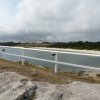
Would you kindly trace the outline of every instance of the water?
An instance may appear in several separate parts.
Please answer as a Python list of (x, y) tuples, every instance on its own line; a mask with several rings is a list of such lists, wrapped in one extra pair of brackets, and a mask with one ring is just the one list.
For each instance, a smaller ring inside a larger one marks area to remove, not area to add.
[[(66, 54), (63, 54), (59, 53), (58, 56), (58, 61), (63, 62), (71, 63), (76, 64), (87, 65), (85, 66), (99, 67), (100, 69), (100, 57), (94, 57), (83, 55)], [(41, 58), (51, 60), (55, 61), (54, 60), (54, 56), (52, 56), (50, 52), (42, 51), (25, 50), (24, 50), (24, 55), (27, 56)], [(50, 68), (54, 69), (54, 64), (52, 63), (41, 61), (34, 60), (25, 58), (25, 59), (23, 60), (28, 61), (33, 64), (36, 65), (41, 65), (46, 67), (50, 67)], [(73, 71), (77, 70), (77, 71), (81, 70), (85, 70), (87, 69), (77, 68), (77, 66), (75, 67), (62, 65), (58, 65), (58, 69), (62, 71), (65, 71), (72, 70), (70, 71), (74, 70)], [(8, 60), (15, 61), (21, 61), (21, 57), (17, 57), (3, 54), (0, 54), (0, 57)], [(5, 48), (4, 47), (6, 53), (11, 53), (21, 55), (21, 52), (23, 52), (19, 49), (9, 48)], [(3, 48), (0, 48), (0, 52), (1, 51)]]

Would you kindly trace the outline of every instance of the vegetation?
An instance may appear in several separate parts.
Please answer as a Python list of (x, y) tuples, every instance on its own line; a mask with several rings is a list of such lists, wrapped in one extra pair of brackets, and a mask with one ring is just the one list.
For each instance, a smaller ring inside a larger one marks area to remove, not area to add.
[(59, 43), (61, 42), (54, 43), (48, 47), (61, 48), (67, 48), (78, 49), (82, 49), (95, 50), (100, 50), (100, 42), (91, 42), (85, 41), (87, 42), (79, 41), (77, 42), (73, 42), (63, 43)]
[(86, 42), (80, 41), (76, 42), (56, 42), (50, 43), (52, 42), (47, 42), (35, 43), (37, 42), (31, 43), (25, 43), (17, 42), (19, 43), (11, 42), (4, 42), (0, 43), (0, 45), (5, 46), (18, 46), (31, 47), (44, 47), (57, 48), (67, 48), (78, 49), (82, 49), (95, 50), (100, 50), (100, 42), (92, 42), (84, 41)]
[(10, 72), (15, 72), (26, 77), (28, 77), (32, 80), (34, 81), (47, 82), (52, 83), (63, 84), (70, 83), (74, 81), (79, 81), (91, 83), (100, 83), (100, 74), (96, 74), (98, 75), (96, 77), (92, 76), (94, 77), (87, 76), (84, 76), (79, 73), (81, 72), (75, 73), (77, 72), (69, 72), (71, 71), (66, 72), (62, 72), (55, 74), (54, 71), (47, 69), (41, 68), (37, 66), (31, 65), (30, 64), (28, 65), (26, 64), (22, 66), (22, 65), (17, 62), (7, 61), (9, 60), (0, 59), (0, 71), (3, 72), (5, 71)]
[(15, 42), (17, 43), (13, 42), (0, 42), (0, 45), (3, 46), (16, 46), (21, 44), (21, 42)]

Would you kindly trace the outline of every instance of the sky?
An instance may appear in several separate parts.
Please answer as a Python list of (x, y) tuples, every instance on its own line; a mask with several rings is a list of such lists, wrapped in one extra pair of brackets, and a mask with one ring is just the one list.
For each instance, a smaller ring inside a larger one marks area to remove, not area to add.
[(15, 41), (20, 42), (18, 41), (25, 42), (43, 41), (58, 42), (79, 41), (100, 41), (100, 0), (0, 0), (0, 41)]

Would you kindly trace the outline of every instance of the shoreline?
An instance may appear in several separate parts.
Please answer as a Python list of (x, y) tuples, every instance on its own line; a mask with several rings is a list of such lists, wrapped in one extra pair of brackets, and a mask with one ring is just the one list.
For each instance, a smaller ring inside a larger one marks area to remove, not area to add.
[(82, 50), (76, 49), (72, 49), (68, 48), (70, 49), (62, 48), (64, 49), (60, 48), (54, 48), (42, 47), (31, 47), (34, 48), (40, 49), (49, 50), (62, 51), (66, 52), (70, 52), (83, 53), (91, 54), (100, 55), (100, 51), (94, 50), (88, 50), (84, 49)]

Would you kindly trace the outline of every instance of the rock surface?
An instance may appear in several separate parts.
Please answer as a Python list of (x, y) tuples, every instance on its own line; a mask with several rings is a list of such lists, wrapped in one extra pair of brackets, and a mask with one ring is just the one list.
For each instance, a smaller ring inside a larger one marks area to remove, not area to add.
[[(29, 98), (29, 95), (30, 97), (36, 88), (36, 85), (34, 84), (32, 84), (34, 83), (30, 81), (24, 77), (15, 73), (11, 72), (2, 72), (4, 73), (0, 73), (0, 100), (25, 100), (23, 99), (25, 98)], [(28, 99), (25, 99), (26, 100)]]
[(38, 82), (36, 83), (38, 87), (36, 94), (36, 96), (35, 100), (100, 100), (100, 84), (93, 84), (85, 83), (76, 81), (70, 84), (62, 85), (58, 85), (46, 83), (38, 83)]
[(34, 82), (34, 83), (30, 81), (26, 78), (22, 76), (12, 72), (2, 72), (4, 73), (0, 73), (0, 100), (31, 100), (27, 97), (30, 97), (34, 91), (36, 91), (35, 98), (32, 100), (100, 100), (100, 84), (92, 84), (83, 82), (75, 81), (69, 84), (59, 85), (61, 84), (52, 84), (44, 82)]

